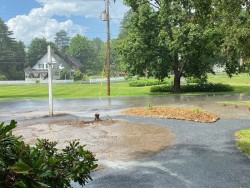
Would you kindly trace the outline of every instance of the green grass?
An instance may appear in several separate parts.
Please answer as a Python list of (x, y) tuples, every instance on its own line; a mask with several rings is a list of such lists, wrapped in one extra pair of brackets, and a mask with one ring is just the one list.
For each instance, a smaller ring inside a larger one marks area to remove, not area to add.
[(237, 132), (236, 131), (235, 136), (237, 141), (236, 142), (238, 149), (244, 153), (248, 156), (250, 156), (250, 130), (241, 130)]
[[(246, 73), (242, 74), (236, 75), (233, 75), (230, 79), (226, 74), (208, 75), (208, 81), (214, 83), (220, 83), (227, 84), (231, 85), (234, 89), (234, 91), (232, 92), (226, 92), (229, 93), (246, 93), (250, 94), (250, 75)], [(220, 102), (224, 105), (239, 105), (248, 106), (250, 111), (250, 101), (223, 101), (225, 102)]]
[(219, 74), (215, 75), (209, 74), (208, 77), (208, 81), (214, 83), (219, 83), (228, 84), (234, 87), (234, 93), (250, 93), (250, 75), (246, 73), (243, 74), (235, 75), (234, 75), (230, 78), (225, 74)]
[[(66, 85), (53, 85), (53, 92), (54, 98), (82, 98), (103, 97), (107, 97), (106, 90), (106, 86), (104, 83), (100, 93), (100, 84), (70, 84)], [(0, 100), (14, 99), (33, 98), (37, 99), (44, 98), (48, 98), (48, 85), (33, 85), (31, 86), (0, 86)], [(150, 87), (145, 87), (137, 88), (129, 87), (128, 83), (115, 83), (111, 85), (111, 96), (145, 96), (150, 95)]]
[(248, 106), (249, 108), (250, 111), (250, 101), (228, 101), (230, 102), (226, 101), (224, 102), (218, 102), (220, 103), (224, 105), (224, 106), (231, 105)]
[[(82, 84), (76, 83), (72, 84), (64, 85), (66, 84), (58, 85), (53, 85), (53, 92), (55, 98), (86, 98), (107, 97), (106, 92), (106, 84), (103, 84), (100, 94), (100, 84)], [(1, 85), (0, 88), (0, 100), (16, 99), (31, 98), (33, 99), (48, 98), (48, 85), (15, 86), (5, 86)], [(208, 75), (208, 82), (228, 84), (233, 86), (234, 90), (233, 92), (222, 92), (225, 93), (250, 93), (250, 77), (248, 74), (234, 75), (230, 78), (225, 74), (220, 74), (216, 75)], [(129, 87), (128, 81), (123, 83), (111, 83), (111, 96), (138, 96), (161, 95), (166, 95), (170, 93), (150, 93), (150, 86), (140, 87), (135, 88), (133, 87)], [(204, 92), (200, 93), (186, 93), (181, 95), (197, 95), (204, 94)], [(248, 101), (246, 101), (248, 106)]]

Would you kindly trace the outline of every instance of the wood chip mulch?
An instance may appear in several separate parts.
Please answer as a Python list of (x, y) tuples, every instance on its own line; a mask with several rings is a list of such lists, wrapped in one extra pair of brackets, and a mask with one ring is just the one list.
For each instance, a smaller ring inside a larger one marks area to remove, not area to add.
[(183, 108), (165, 107), (154, 107), (150, 108), (137, 108), (127, 109), (123, 111), (122, 110), (122, 114), (136, 116), (152, 117), (159, 118), (163, 118), (174, 119), (191, 121), (207, 123), (211, 123), (215, 122), (221, 118), (216, 114), (211, 112), (208, 112), (201, 109), (195, 108)]

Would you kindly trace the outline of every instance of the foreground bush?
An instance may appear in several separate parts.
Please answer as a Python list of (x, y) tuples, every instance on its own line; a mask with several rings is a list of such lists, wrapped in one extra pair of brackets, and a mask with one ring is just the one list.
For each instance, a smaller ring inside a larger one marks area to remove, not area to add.
[(0, 187), (55, 187), (53, 188), (71, 187), (70, 181), (78, 182), (81, 186), (86, 184), (88, 180), (91, 180), (90, 173), (97, 168), (96, 160), (91, 152), (84, 150), (84, 146), (79, 145), (79, 142), (70, 142), (66, 148), (59, 152), (55, 147), (57, 143), (46, 140), (38, 140), (38, 144), (33, 147), (23, 142), (20, 137), (16, 137), (12, 135), (12, 129), (16, 128), (16, 123), (13, 119), (9, 125), (4, 126), (4, 122), (0, 124)]
[[(229, 85), (227, 85), (219, 83), (204, 83), (202, 84), (186, 85), (182, 85), (181, 88), (181, 92), (226, 92), (233, 91), (233, 88)], [(173, 86), (171, 85), (166, 85), (162, 86), (155, 86), (151, 87), (150, 91), (153, 92), (173, 92)]]
[(166, 81), (160, 82), (162, 81), (156, 80), (136, 80), (138, 81), (133, 81), (129, 83), (129, 86), (132, 87), (139, 87), (150, 86), (157, 85), (166, 84)]

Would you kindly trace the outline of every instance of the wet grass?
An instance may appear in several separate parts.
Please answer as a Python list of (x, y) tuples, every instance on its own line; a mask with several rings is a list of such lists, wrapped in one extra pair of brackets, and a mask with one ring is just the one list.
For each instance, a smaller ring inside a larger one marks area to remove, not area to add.
[(209, 74), (208, 77), (208, 81), (214, 83), (221, 83), (230, 85), (234, 88), (234, 92), (232, 93), (250, 93), (250, 75), (246, 73), (243, 74), (235, 75), (234, 74), (231, 78), (229, 77), (225, 74), (219, 74), (215, 75)]
[[(77, 83), (73, 84), (53, 85), (53, 93), (55, 98), (86, 98), (107, 97), (106, 90), (106, 84), (101, 85), (99, 84), (82, 84)], [(33, 99), (48, 98), (48, 85), (37, 85), (21, 86), (0, 86), (0, 100), (16, 99), (31, 98)], [(223, 94), (246, 93), (250, 93), (250, 78), (249, 74), (234, 75), (231, 79), (225, 74), (219, 74), (215, 75), (208, 75), (208, 82), (228, 84), (233, 86), (234, 90), (233, 92), (223, 92)], [(150, 86), (140, 87), (129, 87), (128, 81), (123, 83), (111, 83), (111, 96), (137, 96), (168, 95), (172, 93), (150, 93)], [(186, 93), (180, 95), (198, 95), (205, 94), (204, 92), (200, 93)], [(221, 92), (218, 94), (222, 94)]]
[(235, 133), (236, 141), (237, 146), (239, 150), (246, 154), (248, 156), (250, 156), (250, 130), (241, 130)]
[[(86, 98), (103, 97), (107, 97), (106, 86), (105, 84), (100, 88), (100, 84), (68, 84), (66, 85), (53, 85), (53, 94), (55, 98)], [(48, 85), (31, 85), (29, 86), (0, 86), (0, 100), (16, 99), (31, 98), (33, 99), (48, 98)], [(128, 83), (113, 83), (111, 86), (111, 96), (146, 96), (150, 95), (150, 87), (145, 87), (137, 88), (129, 87)]]

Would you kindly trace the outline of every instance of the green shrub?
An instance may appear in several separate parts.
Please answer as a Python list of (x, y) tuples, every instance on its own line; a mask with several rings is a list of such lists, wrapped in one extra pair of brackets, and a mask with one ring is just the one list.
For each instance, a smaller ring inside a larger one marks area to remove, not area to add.
[(13, 119), (9, 125), (4, 126), (4, 122), (0, 124), (0, 187), (52, 187), (56, 188), (67, 187), (71, 187), (70, 181), (78, 182), (81, 186), (86, 184), (88, 180), (91, 180), (90, 173), (97, 168), (96, 160), (91, 152), (84, 150), (84, 146), (79, 145), (79, 142), (74, 141), (69, 143), (69, 145), (59, 153), (55, 146), (56, 146), (57, 142), (50, 142), (47, 140), (38, 140), (38, 144), (35, 146), (31, 146), (23, 142), (20, 137), (16, 137), (12, 135), (12, 129), (16, 128), (16, 123)]
[(133, 81), (129, 83), (129, 86), (132, 87), (141, 87), (148, 86), (157, 85), (166, 84), (165, 80), (164, 82), (162, 82), (158, 80), (136, 80), (138, 81)]
[(67, 80), (68, 79), (70, 78), (70, 74), (67, 69), (63, 69), (60, 73), (60, 78), (61, 80), (65, 79), (65, 76)]
[(188, 77), (186, 79), (187, 84), (195, 84), (193, 83), (198, 84), (203, 84), (207, 83), (207, 76), (204, 76), (200, 78)]
[(7, 79), (5, 75), (0, 75), (0, 81), (6, 81)]
[(153, 108), (153, 107), (152, 103), (148, 102), (146, 106), (146, 107), (148, 110), (152, 110)]
[[(219, 83), (204, 83), (200, 84), (186, 85), (181, 85), (181, 92), (224, 92), (233, 91), (233, 88), (229, 85), (227, 85)], [(173, 86), (165, 85), (163, 86), (157, 86), (151, 87), (150, 91), (153, 92), (173, 92)]]
[(75, 81), (82, 80), (84, 76), (82, 72), (79, 70), (77, 70), (74, 74), (74, 79)]
[(184, 92), (224, 92), (233, 91), (233, 88), (229, 85), (227, 85), (219, 83), (202, 83), (204, 84), (187, 85), (185, 85), (181, 86), (181, 91)]
[(163, 85), (159, 86), (154, 86), (150, 88), (150, 92), (173, 92), (173, 85)]
[(194, 83), (198, 84), (200, 81), (200, 79), (191, 77), (187, 78), (186, 77), (186, 82), (189, 84)]

